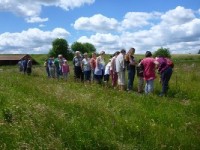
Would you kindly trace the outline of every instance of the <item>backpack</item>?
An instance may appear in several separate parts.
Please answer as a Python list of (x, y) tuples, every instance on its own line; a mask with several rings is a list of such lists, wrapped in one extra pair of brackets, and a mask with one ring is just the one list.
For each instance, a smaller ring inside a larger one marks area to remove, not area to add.
[(53, 64), (53, 60), (50, 59), (48, 60), (48, 64), (51, 68)]

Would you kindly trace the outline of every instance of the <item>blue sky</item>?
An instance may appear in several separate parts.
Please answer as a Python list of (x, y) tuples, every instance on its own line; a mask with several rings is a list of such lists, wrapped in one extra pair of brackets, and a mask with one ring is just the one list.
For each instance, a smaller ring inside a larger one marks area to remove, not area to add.
[(103, 50), (107, 53), (112, 53), (123, 48), (127, 50), (131, 47), (135, 48), (137, 54), (142, 54), (147, 50), (154, 51), (161, 47), (169, 48), (172, 53), (179, 54), (197, 53), (200, 48), (200, 0), (170, 0), (166, 1), (162, 0), (33, 0), (0, 0), (0, 54), (16, 53), (14, 54), (23, 53), (35, 54), (48, 53), (52, 42), (56, 38), (64, 38), (68, 41), (69, 45), (76, 41), (84, 43), (85, 42), (91, 43), (96, 47), (97, 51)]

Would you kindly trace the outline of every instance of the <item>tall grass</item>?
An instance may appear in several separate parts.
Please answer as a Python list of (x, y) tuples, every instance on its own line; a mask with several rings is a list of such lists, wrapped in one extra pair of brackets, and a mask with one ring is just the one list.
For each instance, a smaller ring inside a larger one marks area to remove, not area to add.
[[(10, 68), (4, 67), (2, 72), (0, 72), (0, 133), (0, 149), (94, 149), (122, 149), (126, 150), (131, 149), (200, 149), (200, 101), (199, 82), (200, 72), (199, 61), (192, 63), (179, 63), (175, 66), (173, 75), (170, 84), (169, 96), (161, 98), (157, 96), (161, 86), (156, 80), (155, 94), (151, 95), (142, 95), (135, 92), (130, 93), (118, 91), (108, 87), (108, 88), (94, 84), (75, 83), (73, 80), (73, 74), (71, 74), (68, 81), (48, 79), (45, 74), (45, 69), (42, 67), (33, 68), (33, 74), (30, 76), (20, 74), (16, 68)], [(137, 77), (134, 84), (135, 88), (137, 84)]]

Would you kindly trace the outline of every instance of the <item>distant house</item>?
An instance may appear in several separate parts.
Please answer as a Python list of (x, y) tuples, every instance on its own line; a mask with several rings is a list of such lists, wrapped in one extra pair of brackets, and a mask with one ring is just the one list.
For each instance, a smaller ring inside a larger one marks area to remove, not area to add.
[(27, 58), (27, 57), (32, 59), (33, 64), (38, 64), (38, 62), (33, 59), (30, 55), (26, 54), (3, 54), (1, 55), (0, 56), (0, 66), (5, 65), (14, 65), (18, 64), (19, 60), (21, 60)]

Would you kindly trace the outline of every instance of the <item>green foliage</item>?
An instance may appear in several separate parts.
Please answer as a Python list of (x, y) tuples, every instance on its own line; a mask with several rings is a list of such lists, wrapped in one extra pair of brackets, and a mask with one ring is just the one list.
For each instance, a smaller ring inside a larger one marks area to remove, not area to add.
[(10, 109), (5, 108), (4, 110), (3, 108), (3, 116), (5, 121), (9, 123), (12, 123), (12, 113)]
[(71, 46), (72, 51), (76, 52), (74, 51), (80, 51), (82, 54), (86, 52), (89, 53), (95, 52), (96, 50), (94, 46), (95, 45), (89, 44), (91, 43), (86, 43), (74, 42)]
[(168, 48), (161, 48), (163, 47), (160, 48), (152, 54), (154, 55), (152, 56), (157, 57), (164, 57), (171, 58), (171, 54)]
[(50, 49), (49, 54), (49, 56), (53, 56), (56, 57), (60, 54), (62, 54), (64, 58), (67, 58), (68, 60), (72, 60), (73, 55), (71, 51), (69, 50), (69, 46), (67, 41), (66, 40), (61, 38), (59, 38), (55, 39), (52, 43), (52, 49)]
[(85, 49), (88, 53), (96, 52), (96, 48), (94, 47), (95, 46), (90, 43), (83, 43), (83, 45)]

